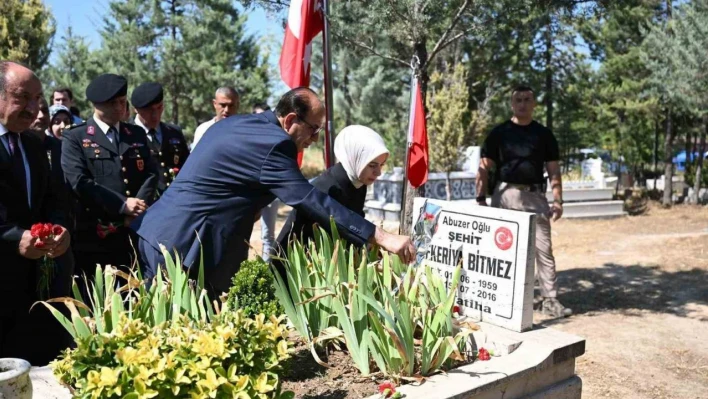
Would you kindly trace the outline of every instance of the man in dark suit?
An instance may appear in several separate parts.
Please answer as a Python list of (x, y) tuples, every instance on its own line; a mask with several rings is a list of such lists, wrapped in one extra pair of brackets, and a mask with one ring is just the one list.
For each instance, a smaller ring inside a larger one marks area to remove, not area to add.
[(65, 229), (56, 239), (45, 240), (43, 248), (37, 248), (37, 238), (33, 238), (29, 228), (36, 223), (50, 223), (65, 225), (64, 215), (55, 208), (56, 200), (53, 196), (50, 174), (45, 151), (38, 138), (27, 132), (37, 115), (42, 91), (41, 83), (32, 71), (23, 66), (12, 62), (0, 61), (0, 260), (0, 357), (20, 357), (38, 365), (51, 360), (58, 352), (48, 353), (45, 342), (54, 338), (44, 335), (48, 320), (46, 312), (29, 312), (32, 303), (38, 299), (37, 284), (38, 273), (37, 260), (45, 256), (53, 258), (60, 256), (68, 250), (70, 242), (69, 232)]
[(126, 78), (112, 74), (104, 74), (93, 80), (86, 89), (86, 98), (94, 104), (94, 114), (84, 123), (64, 133), (61, 164), (66, 178), (78, 202), (76, 217), (76, 237), (74, 247), (77, 273), (86, 273), (88, 277), (94, 276), (96, 265), (132, 266), (134, 252), (127, 225), (153, 202), (158, 181), (156, 166), (151, 156), (145, 131), (137, 126), (120, 122), (125, 115), (127, 87)]
[(315, 93), (306, 88), (298, 88), (284, 94), (275, 111), (226, 118), (213, 125), (195, 149), (177, 178), (157, 203), (132, 225), (140, 237), (139, 247), (146, 278), (154, 276), (159, 265), (164, 263), (159, 246), (176, 251), (183, 259), (183, 264), (195, 270), (203, 250), (206, 283), (212, 297), (228, 290), (232, 277), (248, 254), (248, 243), (257, 212), (277, 197), (285, 203), (309, 215), (322, 226), (329, 226), (330, 214), (334, 217), (341, 235), (349, 240), (361, 244), (374, 241), (385, 249), (399, 254), (406, 262), (412, 259), (415, 251), (409, 238), (387, 233), (313, 187), (301, 173), (296, 162), (297, 153), (316, 141), (324, 121), (325, 108)]
[(143, 128), (147, 134), (151, 154), (158, 165), (158, 171), (159, 181), (157, 191), (159, 197), (169, 187), (172, 181), (183, 166), (189, 154), (189, 150), (181, 128), (175, 125), (160, 122), (164, 111), (163, 96), (163, 87), (159, 83), (149, 82), (141, 85), (134, 89), (130, 98), (136, 113), (135, 124)]

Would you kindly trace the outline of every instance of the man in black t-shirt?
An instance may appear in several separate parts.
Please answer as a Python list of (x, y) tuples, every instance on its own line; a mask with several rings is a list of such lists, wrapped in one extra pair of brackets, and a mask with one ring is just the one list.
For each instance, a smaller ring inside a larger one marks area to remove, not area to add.
[[(552, 249), (550, 220), (556, 221), (562, 216), (563, 210), (561, 173), (560, 173), (558, 144), (553, 134), (548, 128), (533, 120), (533, 111), (536, 105), (533, 89), (522, 85), (512, 91), (512, 102), (513, 118), (494, 128), (486, 138), (481, 151), (481, 161), (476, 180), (477, 204), (486, 206), (486, 196), (489, 171), (496, 166), (496, 185), (491, 206), (536, 213), (536, 273), (543, 299), (540, 303), (541, 312), (552, 317), (564, 317), (572, 314), (571, 309), (565, 307), (557, 300), (556, 267)], [(550, 178), (554, 201), (550, 207), (546, 197), (546, 184), (544, 176), (544, 165)]]

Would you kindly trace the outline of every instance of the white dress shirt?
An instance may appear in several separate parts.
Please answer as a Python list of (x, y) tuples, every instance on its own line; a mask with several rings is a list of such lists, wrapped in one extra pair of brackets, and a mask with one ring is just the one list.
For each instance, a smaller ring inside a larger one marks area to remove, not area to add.
[[(28, 202), (28, 205), (31, 209), (31, 200), (32, 196), (31, 189), (31, 173), (29, 165), (22, 143), (22, 135), (18, 133), (18, 145), (20, 149), (22, 156), (25, 170)], [(5, 126), (0, 122), (0, 139), (5, 147), (8, 154), (12, 155), (10, 149), (10, 145), (9, 136), (6, 136), (9, 132)]]

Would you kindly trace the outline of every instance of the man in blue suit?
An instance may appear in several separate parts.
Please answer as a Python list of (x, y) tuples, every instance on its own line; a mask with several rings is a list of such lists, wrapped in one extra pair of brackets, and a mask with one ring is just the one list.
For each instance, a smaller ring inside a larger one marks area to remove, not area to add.
[(406, 263), (413, 259), (415, 251), (409, 238), (387, 233), (313, 187), (301, 173), (296, 160), (297, 153), (317, 141), (325, 115), (325, 108), (315, 93), (307, 88), (296, 88), (284, 94), (274, 111), (225, 118), (213, 125), (194, 150), (170, 188), (148, 211), (131, 226), (140, 237), (138, 245), (145, 277), (152, 278), (160, 265), (165, 263), (158, 246), (163, 245), (171, 252), (175, 249), (182, 258), (184, 265), (195, 270), (203, 251), (206, 284), (213, 296), (229, 290), (231, 278), (248, 255), (248, 242), (257, 212), (276, 198), (306, 214), (323, 226), (329, 226), (330, 214), (334, 218), (340, 234), (352, 242), (363, 244), (371, 242), (399, 255)]

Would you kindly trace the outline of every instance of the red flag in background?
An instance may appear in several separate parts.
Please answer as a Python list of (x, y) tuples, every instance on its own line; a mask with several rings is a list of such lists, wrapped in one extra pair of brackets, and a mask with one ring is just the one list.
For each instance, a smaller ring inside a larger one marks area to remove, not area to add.
[[(303, 86), (309, 86), (310, 80), (310, 64), (312, 44), (312, 40), (323, 30), (324, 22), (322, 10), (322, 4), (320, 0), (291, 0), (290, 5), (283, 46), (279, 63), (281, 76), (285, 84), (292, 89)], [(303, 152), (298, 152), (298, 165), (302, 165)]]
[(424, 107), (423, 103), (422, 94), (417, 79), (414, 78), (412, 89), (410, 117), (408, 139), (409, 146), (408, 151), (407, 177), (411, 185), (416, 189), (427, 182), (429, 161), (428, 150), (428, 141)]

